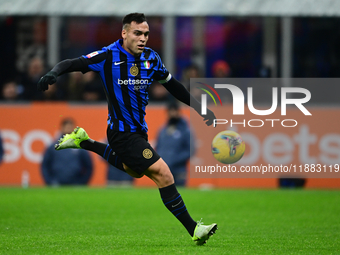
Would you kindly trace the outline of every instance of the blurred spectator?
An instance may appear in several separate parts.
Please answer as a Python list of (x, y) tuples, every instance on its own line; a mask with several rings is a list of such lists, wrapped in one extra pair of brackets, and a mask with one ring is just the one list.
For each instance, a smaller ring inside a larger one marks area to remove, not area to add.
[(195, 86), (191, 86), (190, 88), (190, 79), (193, 78), (200, 78), (201, 76), (201, 72), (198, 66), (193, 64), (191, 64), (184, 69), (181, 76), (181, 82), (190, 92), (197, 100), (200, 100), (201, 93), (202, 91)]
[(194, 64), (187, 66), (183, 71), (181, 77), (181, 82), (189, 91), (190, 85), (190, 78), (199, 78), (201, 77), (200, 73), (200, 69), (195, 65)]
[(270, 78), (272, 74), (271, 68), (266, 66), (264, 66), (260, 68), (259, 73), (259, 77), (262, 78)]
[(44, 61), (39, 57), (34, 57), (29, 61), (26, 73), (23, 74), (22, 80), (22, 84), (24, 87), (24, 99), (31, 100), (36, 99), (37, 95), (42, 98), (42, 92), (37, 92), (37, 91), (36, 87), (39, 80), (45, 73)]
[(37, 96), (36, 96), (35, 100), (48, 101), (59, 101), (64, 99), (64, 94), (62, 90), (60, 89), (59, 88), (58, 82), (56, 83), (51, 86), (50, 85), (48, 90), (43, 92), (37, 92)]
[(30, 100), (50, 100), (48, 101), (57, 100), (63, 100), (63, 91), (58, 87), (60, 87), (58, 83), (51, 85), (47, 91), (41, 92), (37, 91), (37, 84), (39, 80), (45, 73), (45, 65), (43, 59), (39, 57), (35, 57), (30, 60), (28, 65), (27, 72), (23, 74), (22, 79), (22, 83), (24, 91), (23, 92), (23, 99)]
[(66, 93), (67, 92), (67, 100), (80, 101), (82, 100), (90, 102), (94, 102), (102, 100), (105, 100), (105, 96), (99, 76), (92, 72), (87, 72), (85, 75), (80, 72), (74, 72), (69, 74), (68, 80), (64, 82), (65, 88)]
[(22, 38), (24, 35), (26, 40), (17, 40), (17, 45), (16, 45), (18, 53), (17, 65), (18, 71), (24, 72), (28, 65), (31, 59), (37, 57), (41, 59), (46, 59), (46, 52), (47, 30), (47, 22), (46, 18), (34, 18), (24, 17), (19, 20), (17, 30), (17, 38), (18, 35)]
[(0, 135), (0, 166), (3, 160), (4, 154), (3, 142), (2, 141), (1, 132)]
[(222, 60), (216, 60), (212, 66), (212, 74), (214, 78), (223, 78), (230, 77), (231, 73), (231, 70), (229, 65), (226, 61)]
[(157, 82), (153, 82), (153, 83), (150, 87), (150, 92), (149, 96), (151, 101), (155, 101), (162, 102), (169, 100), (170, 95), (169, 93), (163, 85)]
[(5, 101), (14, 101), (22, 99), (20, 92), (22, 90), (18, 84), (13, 80), (11, 80), (3, 84), (2, 88), (1, 99)]
[(89, 72), (83, 75), (83, 86), (84, 86), (82, 95), (82, 99), (89, 102), (91, 101), (93, 102), (103, 100), (105, 100), (104, 89), (103, 91), (102, 85), (99, 79), (99, 76), (95, 74), (97, 73), (91, 72)]
[(64, 83), (66, 92), (67, 92), (67, 98), (68, 100), (77, 101), (81, 100), (83, 90), (84, 90), (82, 82), (84, 78), (83, 77), (84, 75), (80, 72), (73, 72), (68, 75), (68, 81), (67, 81)]
[(159, 154), (164, 160), (168, 165), (173, 175), (175, 180), (176, 186), (183, 186), (186, 184), (187, 174), (186, 170), (188, 161), (194, 153), (195, 149), (194, 139), (191, 133), (188, 125), (185, 119), (182, 117), (178, 103), (173, 102), (168, 105), (167, 114), (168, 112), (168, 119), (166, 124), (159, 132), (157, 140), (156, 149)]
[[(229, 65), (226, 61), (222, 60), (218, 60), (214, 62), (211, 69), (213, 77), (214, 78), (226, 78), (230, 77), (231, 73), (231, 70)], [(224, 104), (225, 103), (232, 103), (232, 94), (225, 91), (223, 92), (225, 93), (222, 92), (221, 98)], [(243, 88), (241, 85), (241, 89), (243, 90)]]
[[(45, 152), (41, 166), (42, 175), (44, 180), (47, 185), (87, 185), (92, 175), (93, 170), (92, 161), (88, 151), (84, 150), (76, 149), (72, 149), (56, 151), (54, 148), (54, 143), (47, 148)], [(75, 127), (75, 123), (73, 119), (69, 118), (65, 118), (61, 123), (61, 136), (68, 133), (71, 133)]]

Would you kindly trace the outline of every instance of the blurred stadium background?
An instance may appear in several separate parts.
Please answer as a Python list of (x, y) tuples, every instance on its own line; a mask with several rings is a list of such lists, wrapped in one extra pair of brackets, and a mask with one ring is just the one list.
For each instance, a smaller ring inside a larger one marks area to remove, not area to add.
[[(190, 77), (214, 77), (212, 66), (219, 60), (227, 61), (230, 69), (229, 77), (244, 78), (336, 78), (340, 77), (340, 2), (333, 0), (318, 1), (314, 0), (265, 0), (157, 1), (147, 0), (143, 1), (73, 0), (14, 0), (0, 0), (0, 81), (1, 91), (0, 114), (0, 131), (4, 141), (5, 154), (4, 161), (0, 166), (0, 185), (21, 185), (23, 171), (29, 171), (31, 185), (43, 185), (39, 167), (44, 147), (55, 139), (61, 117), (75, 117), (78, 125), (83, 126), (95, 140), (105, 140), (107, 106), (97, 80), (90, 76), (68, 75), (61, 78), (49, 93), (36, 93), (36, 81), (50, 68), (62, 59), (78, 57), (110, 44), (120, 38), (122, 16), (132, 12), (145, 12), (151, 31), (148, 46), (160, 53), (163, 61), (171, 73), (185, 84)], [(327, 115), (332, 108), (333, 121), (331, 125), (335, 130), (322, 129), (323, 124), (316, 119), (306, 123), (314, 137), (308, 159), (316, 159), (319, 163), (319, 139), (332, 133), (336, 139), (328, 156), (335, 162), (340, 163), (339, 121), (334, 117), (339, 115), (339, 86), (334, 85), (327, 91), (317, 84), (313, 88), (312, 96), (315, 109), (322, 111), (319, 116)], [(160, 84), (154, 84), (150, 92), (150, 106), (147, 113), (150, 139), (153, 143), (157, 132), (166, 120), (165, 104), (169, 96)], [(189, 179), (188, 186), (195, 187), (206, 183), (219, 187), (277, 187), (277, 179), (263, 179), (255, 181), (251, 179), (232, 180), (224, 179)], [(106, 182), (106, 166), (98, 157), (92, 155), (95, 162), (95, 172), (90, 185), (103, 186)], [(336, 179), (314, 179), (307, 181), (306, 187), (339, 188), (340, 182)], [(137, 186), (152, 185), (145, 177), (135, 182)], [(296, 163), (305, 163), (300, 151), (296, 148)], [(193, 65), (197, 73), (190, 72)], [(184, 112), (188, 116), (190, 111), (186, 108)], [(4, 86), (12, 82), (14, 86)]]

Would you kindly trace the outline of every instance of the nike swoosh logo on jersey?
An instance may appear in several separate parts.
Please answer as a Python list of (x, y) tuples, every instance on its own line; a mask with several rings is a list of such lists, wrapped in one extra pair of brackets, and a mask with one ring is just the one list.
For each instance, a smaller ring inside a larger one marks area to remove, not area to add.
[(172, 207), (175, 207), (179, 205), (182, 201), (182, 199), (180, 202), (175, 205), (172, 205)]
[(123, 61), (119, 62), (114, 62), (114, 65), (119, 65), (125, 62), (126, 61)]

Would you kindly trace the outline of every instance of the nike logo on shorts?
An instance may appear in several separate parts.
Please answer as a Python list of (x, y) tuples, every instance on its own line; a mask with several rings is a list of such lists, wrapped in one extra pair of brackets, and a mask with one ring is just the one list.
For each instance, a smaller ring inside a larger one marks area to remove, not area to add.
[(119, 65), (125, 62), (126, 61), (123, 61), (119, 62), (114, 62), (114, 65)]

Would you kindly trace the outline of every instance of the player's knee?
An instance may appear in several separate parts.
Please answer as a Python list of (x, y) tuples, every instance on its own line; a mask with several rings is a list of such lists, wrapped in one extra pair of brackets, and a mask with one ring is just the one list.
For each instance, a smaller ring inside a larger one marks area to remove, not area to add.
[(164, 187), (170, 185), (174, 183), (174, 179), (172, 174), (169, 168), (165, 162), (161, 159), (158, 161), (153, 165), (149, 168), (146, 175), (154, 181), (155, 181), (158, 186)]
[(166, 171), (162, 171), (160, 174), (161, 178), (165, 181), (170, 181), (170, 183), (173, 179), (173, 177), (170, 171), (164, 170)]
[(160, 168), (159, 173), (160, 178), (162, 182), (162, 183), (170, 185), (173, 183), (174, 183), (174, 178), (169, 168), (165, 163), (164, 166)]

